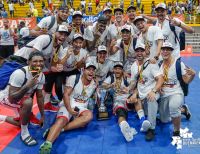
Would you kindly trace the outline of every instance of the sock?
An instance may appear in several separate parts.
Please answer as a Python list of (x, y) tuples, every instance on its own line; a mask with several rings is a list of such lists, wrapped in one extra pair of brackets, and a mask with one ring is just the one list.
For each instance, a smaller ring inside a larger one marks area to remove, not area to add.
[(51, 94), (47, 93), (45, 93), (44, 102), (45, 105), (46, 103), (50, 102), (50, 98)]
[(129, 123), (128, 125), (127, 121), (122, 121), (119, 125), (119, 126), (121, 130), (121, 131), (125, 129), (127, 127), (129, 127)]
[(0, 121), (6, 121), (7, 116), (3, 115), (0, 115)]
[(28, 129), (28, 125), (21, 125), (21, 136), (23, 140), (27, 138), (29, 136), (30, 136)]
[(144, 115), (144, 111), (145, 110), (141, 109), (137, 111), (137, 113), (139, 117), (140, 120), (142, 117), (146, 117)]

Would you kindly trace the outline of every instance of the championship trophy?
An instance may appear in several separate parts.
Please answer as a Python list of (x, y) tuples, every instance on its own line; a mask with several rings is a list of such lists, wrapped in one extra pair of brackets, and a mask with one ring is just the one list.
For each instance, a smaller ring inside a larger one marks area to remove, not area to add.
[(102, 88), (98, 88), (97, 91), (97, 97), (98, 97), (97, 99), (99, 103), (97, 104), (99, 104), (98, 107), (97, 116), (97, 120), (105, 120), (109, 119), (109, 115), (107, 109), (105, 105), (105, 101), (107, 92), (106, 90)]

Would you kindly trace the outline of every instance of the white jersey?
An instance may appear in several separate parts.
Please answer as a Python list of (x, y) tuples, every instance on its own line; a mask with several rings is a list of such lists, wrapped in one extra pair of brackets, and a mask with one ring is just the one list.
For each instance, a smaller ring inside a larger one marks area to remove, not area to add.
[[(164, 42), (170, 42), (174, 48), (173, 53), (172, 51), (172, 56), (176, 58), (179, 58), (180, 56), (180, 46), (179, 39), (178, 41), (177, 39), (175, 43), (175, 37), (174, 32), (170, 29), (169, 20), (165, 19), (163, 23), (162, 22), (162, 26), (158, 21), (157, 19), (156, 26), (157, 26), (161, 28), (164, 38)], [(182, 30), (183, 29), (177, 26), (175, 26), (175, 31), (178, 37), (179, 37), (180, 33)], [(182, 25), (186, 24), (184, 23), (180, 20), (177, 18), (173, 18), (179, 22), (181, 22)]]
[(0, 37), (1, 35), (0, 40), (0, 45), (14, 45), (14, 41), (13, 36), (12, 37), (10, 31), (13, 31), (10, 29), (11, 30), (2, 28), (0, 30)]
[(90, 61), (95, 64), (96, 68), (95, 72), (95, 76), (99, 79), (100, 82), (104, 80), (105, 80), (106, 76), (107, 76), (108, 72), (112, 72), (113, 66), (113, 62), (108, 59), (107, 58), (103, 64), (99, 63), (98, 64), (97, 57), (93, 56), (92, 57), (88, 57), (88, 60), (86, 61)]
[(147, 30), (146, 35), (141, 34), (143, 33), (140, 34), (138, 39), (144, 44), (149, 46), (150, 48), (150, 55), (149, 57), (150, 59), (155, 57), (156, 56), (157, 48), (157, 41), (159, 40), (163, 40), (164, 37), (163, 36), (162, 32), (160, 28), (156, 26), (149, 26), (148, 31)]
[[(107, 26), (105, 30), (97, 41), (95, 47), (96, 48), (88, 53), (92, 56), (96, 56), (97, 48), (99, 45), (104, 45), (106, 46), (107, 37), (108, 33), (108, 29)], [(86, 28), (85, 28), (83, 37), (84, 37), (85, 40), (89, 41), (93, 41), (94, 39), (94, 35), (93, 35), (95, 31), (96, 27), (96, 24), (98, 23), (94, 23), (93, 26), (89, 26)]]
[[(157, 64), (153, 64), (149, 63), (149, 65), (147, 60), (144, 64), (144, 66), (144, 68), (146, 64), (148, 66), (141, 72), (142, 74), (142, 78), (138, 80), (137, 88), (139, 93), (139, 97), (142, 99), (146, 98), (149, 92), (151, 92), (154, 87), (155, 87), (156, 83), (156, 82), (155, 78), (163, 73), (159, 70), (159, 66)], [(143, 66), (139, 66), (137, 60), (136, 63), (135, 61), (131, 67), (131, 80), (135, 82), (136, 82), (138, 77), (139, 73), (141, 70)]]
[[(162, 97), (167, 97), (171, 95), (178, 94), (183, 94), (183, 91), (180, 85), (180, 83), (177, 77), (176, 68), (176, 59), (173, 64), (170, 67), (168, 71), (168, 81), (165, 81), (162, 87), (163, 94)], [(186, 73), (185, 69), (186, 67), (182, 61), (181, 63), (181, 69), (182, 75), (185, 75)], [(160, 69), (164, 75), (163, 67), (163, 63), (160, 68)]]
[[(77, 62), (79, 62), (81, 59), (86, 58), (87, 58), (88, 54), (88, 53), (85, 49), (81, 48), (78, 55), (76, 55), (73, 53), (72, 53), (65, 63), (64, 66), (64, 71), (71, 71), (75, 69), (77, 68), (75, 67)], [(60, 51), (58, 56), (61, 61), (66, 55), (67, 55), (69, 50), (68, 49), (72, 47), (69, 46)]]
[(22, 28), (21, 28), (19, 33), (22, 38), (29, 36), (30, 32), (28, 27), (24, 27)]
[(75, 87), (74, 87), (76, 76), (77, 75), (73, 75), (69, 77), (66, 82), (66, 86), (69, 87), (73, 88), (73, 90), (70, 96), (70, 104), (73, 109), (76, 106), (80, 106), (86, 108), (87, 108), (88, 104), (88, 99), (92, 96), (96, 89), (96, 85), (93, 79), (92, 81), (91, 81), (89, 85), (85, 86), (86, 85), (83, 85), (81, 78), (83, 76), (80, 76), (80, 78), (78, 82)]
[[(59, 25), (57, 22), (57, 18), (56, 20), (57, 16), (55, 14), (55, 22), (52, 27), (48, 30), (49, 26), (50, 26), (52, 21), (52, 17), (50, 16), (46, 16), (48, 17), (42, 18), (42, 20), (36, 25), (40, 28), (43, 29), (47, 29), (49, 34), (51, 34), (55, 33), (57, 28)], [(65, 22), (61, 23), (64, 25), (67, 25), (67, 23)]]

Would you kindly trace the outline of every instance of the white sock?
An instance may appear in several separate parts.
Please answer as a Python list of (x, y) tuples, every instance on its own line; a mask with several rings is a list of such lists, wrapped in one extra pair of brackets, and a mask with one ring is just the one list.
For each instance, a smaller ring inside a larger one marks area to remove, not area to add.
[(142, 117), (146, 117), (144, 115), (144, 111), (145, 110), (141, 109), (137, 111), (137, 113), (139, 117), (140, 120)]
[(23, 140), (27, 138), (29, 136), (30, 136), (28, 129), (28, 125), (21, 125), (21, 136)]
[(44, 102), (45, 105), (46, 103), (50, 102), (50, 98), (51, 94), (47, 93), (45, 93)]
[(6, 121), (7, 116), (3, 115), (0, 115), (0, 121)]
[(125, 128), (125, 127), (129, 127), (129, 123), (128, 125), (127, 121), (122, 121), (119, 125), (119, 126), (121, 129), (122, 130), (126, 129)]

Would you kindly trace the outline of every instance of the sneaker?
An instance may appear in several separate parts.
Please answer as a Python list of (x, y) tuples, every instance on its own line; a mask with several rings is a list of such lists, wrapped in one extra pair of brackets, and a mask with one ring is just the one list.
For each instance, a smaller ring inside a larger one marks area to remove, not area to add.
[(38, 118), (31, 112), (30, 119), (30, 124), (37, 126), (41, 125), (40, 124), (40, 122)]
[(182, 106), (183, 110), (184, 108), (184, 112), (181, 114), (185, 115), (187, 120), (189, 120), (191, 117), (191, 113), (188, 106), (185, 104), (183, 105)]
[(131, 128), (128, 126), (127, 126), (122, 129), (121, 130), (121, 131), (127, 142), (129, 142), (133, 140), (133, 133), (131, 132)]
[(146, 141), (150, 141), (154, 139), (155, 135), (155, 130), (153, 129), (149, 129), (146, 134), (145, 139)]
[(145, 131), (149, 130), (150, 126), (151, 128), (151, 124), (148, 120), (144, 120), (141, 125), (140, 131), (143, 132), (147, 132)]
[(130, 127), (130, 134), (133, 136), (137, 134), (138, 133), (135, 129), (135, 128)]
[(44, 107), (44, 111), (55, 112), (59, 111), (58, 110), (58, 107), (53, 106), (50, 102), (49, 102), (45, 104)]
[(43, 134), (43, 138), (46, 139), (50, 131), (49, 127), (48, 130), (47, 128)]
[(39, 153), (40, 154), (50, 154), (51, 152), (52, 147), (52, 143), (48, 141), (46, 141), (40, 146)]
[(174, 131), (173, 133), (173, 137), (180, 137), (180, 131)]

